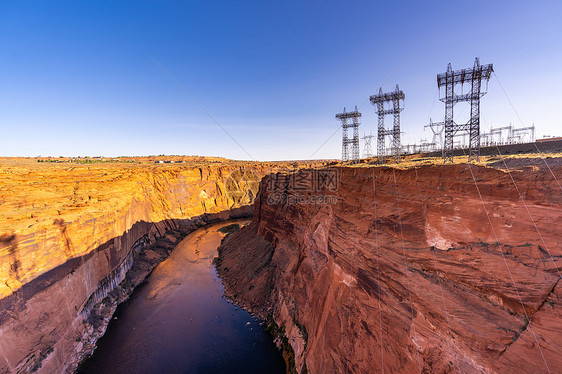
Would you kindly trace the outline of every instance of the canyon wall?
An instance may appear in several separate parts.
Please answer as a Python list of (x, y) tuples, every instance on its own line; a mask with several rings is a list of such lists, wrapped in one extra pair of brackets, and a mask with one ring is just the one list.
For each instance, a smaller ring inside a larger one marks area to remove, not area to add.
[(237, 233), (227, 236), (219, 250), (218, 270), (225, 284), (227, 296), (270, 322), (270, 326), (280, 335), (280, 343), (293, 351), (287, 356), (297, 373), (408, 373), (412, 372), (441, 373), (525, 373), (562, 372), (562, 331), (562, 285), (560, 281), (562, 230), (562, 191), (553, 174), (562, 179), (560, 159), (549, 159), (552, 173), (539, 161), (507, 160), (512, 174), (498, 168), (472, 165), (430, 165), (398, 169), (386, 167), (350, 167), (316, 170), (304, 170), (288, 175), (282, 173), (266, 176), (262, 181), (252, 223)]
[[(256, 196), (260, 177), (276, 169), (286, 170), (295, 167), (287, 164), (228, 162), (199, 162), (195, 164), (173, 165), (64, 165), (18, 164), (0, 165), (0, 302), (0, 373), (41, 371), (48, 372), (72, 371), (81, 357), (93, 349), (95, 341), (104, 331), (108, 319), (115, 307), (115, 303), (98, 319), (90, 319), (91, 311), (99, 312), (101, 302), (123, 281), (139, 255), (144, 262), (136, 268), (137, 283), (161, 260), (186, 233), (208, 222), (252, 214), (251, 210), (246, 207)], [(128, 295), (113, 296), (112, 301), (119, 302)]]

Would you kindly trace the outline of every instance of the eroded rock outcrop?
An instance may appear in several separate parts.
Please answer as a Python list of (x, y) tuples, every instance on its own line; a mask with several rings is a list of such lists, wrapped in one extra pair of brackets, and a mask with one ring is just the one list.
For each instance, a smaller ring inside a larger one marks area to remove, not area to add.
[[(27, 160), (1, 160), (0, 169), (0, 373), (40, 371), (57, 372), (71, 371), (82, 357), (93, 349), (96, 339), (104, 332), (107, 321), (117, 303), (127, 297), (127, 293), (190, 231), (211, 221), (251, 215), (251, 210), (246, 207), (255, 198), (260, 177), (272, 171), (293, 169), (299, 165), (284, 163), (254, 163), (198, 159), (194, 162), (174, 165), (120, 164), (41, 164)], [(133, 268), (134, 280), (124, 277)], [(99, 304), (105, 299), (104, 308)]]
[[(294, 353), (295, 371), (300, 373), (453, 372), (476, 373), (523, 373), (562, 372), (562, 330), (562, 286), (558, 271), (562, 266), (562, 209), (562, 193), (558, 183), (544, 164), (531, 163), (518, 169), (513, 163), (511, 173), (491, 167), (459, 165), (424, 166), (402, 170), (385, 167), (329, 168), (324, 173), (338, 173), (338, 187), (319, 183), (319, 171), (300, 171), (291, 177), (281, 174), (266, 176), (263, 180), (252, 223), (238, 233), (228, 236), (219, 250), (218, 270), (225, 284), (227, 296), (276, 324)], [(553, 173), (562, 179), (562, 167), (551, 161)]]

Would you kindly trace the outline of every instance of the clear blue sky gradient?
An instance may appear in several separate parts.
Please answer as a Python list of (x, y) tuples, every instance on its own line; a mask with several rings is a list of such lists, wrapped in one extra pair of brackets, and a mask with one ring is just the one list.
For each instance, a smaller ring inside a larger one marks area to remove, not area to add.
[[(535, 123), (538, 135), (561, 135), (562, 71), (562, 1), (552, 1), (279, 1), (99, 1), (95, 2), (59, 1), (0, 1), (0, 156), (66, 156), (178, 154), (217, 156), (246, 160), (250, 157), (152, 61), (152, 55), (185, 87), (256, 160), (307, 159), (339, 128), (334, 115), (345, 107), (364, 104), (361, 132), (377, 131), (374, 107), (365, 101), (384, 83), (383, 90), (392, 90), (397, 82), (407, 95), (402, 118), (405, 144), (432, 137), (423, 127), (430, 116), (435, 120), (443, 119), (444, 105), (436, 99), (436, 74), (443, 72), (450, 61), (454, 68), (471, 67), (476, 56), (484, 63), (491, 63), (525, 125)], [(488, 95), (482, 99), (483, 128), (511, 124), (522, 126), (494, 77), (490, 82)], [(338, 158), (342, 155), (339, 132), (314, 154), (314, 158)]]

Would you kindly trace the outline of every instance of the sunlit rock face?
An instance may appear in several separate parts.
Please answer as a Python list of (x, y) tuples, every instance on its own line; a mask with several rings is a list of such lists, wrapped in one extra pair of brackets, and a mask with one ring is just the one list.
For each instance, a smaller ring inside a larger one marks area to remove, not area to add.
[[(220, 249), (219, 270), (229, 296), (264, 317), (273, 319), (294, 351), (295, 372), (323, 373), (430, 372), (501, 373), (562, 372), (562, 329), (562, 287), (557, 269), (562, 267), (562, 210), (562, 190), (543, 163), (524, 167), (512, 166), (511, 176), (504, 170), (473, 165), (424, 166), (402, 170), (383, 167), (338, 168), (326, 170), (337, 174), (337, 185), (314, 185), (318, 180), (308, 176), (309, 171), (299, 171), (296, 176), (270, 175), (263, 180), (252, 223), (241, 231), (228, 237)], [(562, 180), (562, 170), (557, 159), (551, 160), (553, 173)], [(525, 207), (513, 181), (524, 199)]]
[[(206, 222), (251, 214), (249, 208), (239, 209), (251, 203), (256, 195), (260, 178), (268, 172), (294, 169), (300, 165), (290, 163), (254, 163), (198, 158), (178, 164), (127, 163), (123, 164), (49, 164), (26, 160), (0, 159), (0, 296), (0, 372), (32, 371), (37, 369), (47, 372), (61, 372), (70, 369), (92, 345), (104, 327), (95, 332), (86, 321), (91, 310), (125, 279), (125, 275), (132, 265), (134, 253), (140, 253), (159, 239), (166, 240), (168, 252), (183, 234)], [(160, 259), (155, 250), (144, 255)]]

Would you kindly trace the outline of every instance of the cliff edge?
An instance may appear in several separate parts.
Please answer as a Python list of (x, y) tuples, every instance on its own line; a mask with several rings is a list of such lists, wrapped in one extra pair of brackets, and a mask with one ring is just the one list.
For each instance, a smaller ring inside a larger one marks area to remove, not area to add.
[(180, 163), (149, 164), (145, 161), (84, 164), (69, 160), (59, 163), (30, 159), (0, 159), (0, 373), (51, 372), (72, 372), (80, 360), (94, 349), (96, 340), (102, 335), (115, 308), (150, 271), (157, 263), (163, 259), (186, 234), (200, 226), (214, 221), (251, 215), (252, 211), (248, 207), (257, 195), (259, 178), (275, 170), (289, 170), (299, 167), (298, 163), (262, 163), (183, 157)]
[(560, 281), (562, 216), (562, 193), (558, 179), (562, 179), (560, 159), (549, 160), (551, 171), (539, 160), (496, 165), (502, 168), (462, 164), (414, 166), (401, 169), (386, 167), (342, 167), (268, 175), (262, 180), (252, 223), (237, 233), (227, 236), (219, 250), (218, 270), (226, 287), (226, 295), (270, 322), (280, 336), (280, 342), (293, 351), (289, 360), (297, 373), (450, 372), (479, 373), (523, 373), (562, 372), (562, 330), (562, 285)]

